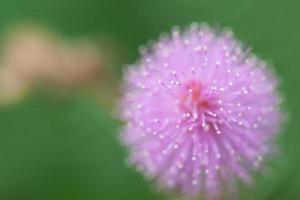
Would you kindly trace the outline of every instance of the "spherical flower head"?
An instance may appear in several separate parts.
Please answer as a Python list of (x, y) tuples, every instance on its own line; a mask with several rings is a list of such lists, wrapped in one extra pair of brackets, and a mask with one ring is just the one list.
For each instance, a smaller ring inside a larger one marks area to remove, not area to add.
[(159, 187), (191, 199), (201, 196), (210, 199), (215, 199), (226, 194), (234, 193), (237, 179), (250, 184), (252, 171), (261, 169), (263, 158), (274, 151), (273, 139), (280, 127), (282, 116), (279, 105), (280, 97), (276, 91), (277, 87), (277, 80), (264, 61), (251, 54), (249, 49), (245, 49), (240, 42), (234, 38), (230, 30), (218, 31), (205, 25), (192, 24), (188, 30), (180, 31), (175, 27), (170, 36), (163, 35), (159, 41), (148, 49), (142, 48), (142, 57), (138, 63), (129, 67), (125, 73), (125, 77), (121, 107), (121, 118), (126, 124), (122, 132), (122, 141), (129, 149), (129, 161), (148, 178), (153, 179)]

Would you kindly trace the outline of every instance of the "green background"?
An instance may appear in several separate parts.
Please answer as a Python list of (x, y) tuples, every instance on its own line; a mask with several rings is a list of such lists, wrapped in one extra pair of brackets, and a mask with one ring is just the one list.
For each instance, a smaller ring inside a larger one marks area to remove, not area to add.
[[(228, 26), (232, 28), (239, 39), (253, 47), (255, 53), (274, 64), (276, 70), (282, 80), (281, 90), (286, 97), (285, 109), (289, 111), (290, 118), (279, 140), (283, 154), (272, 165), (272, 172), (270, 176), (257, 175), (255, 186), (241, 188), (241, 199), (300, 199), (300, 174), (299, 170), (300, 160), (300, 120), (299, 89), (300, 61), (300, 1), (295, 0), (179, 0), (27, 0), (0, 0), (0, 32), (4, 32), (8, 26), (17, 22), (30, 20), (45, 24), (58, 30), (67, 36), (106, 34), (114, 38), (127, 50), (126, 59), (121, 64), (133, 62), (138, 56), (137, 47), (150, 39), (154, 39), (163, 31), (167, 31), (174, 25), (186, 26), (193, 21), (204, 21), (221, 27)], [(112, 118), (110, 108), (100, 105), (95, 98), (75, 92), (63, 98), (38, 91), (20, 103), (0, 108), (0, 199), (7, 200), (58, 200), (63, 199), (78, 200), (91, 200), (98, 199), (109, 200), (118, 199), (145, 200), (166, 199), (163, 195), (156, 192), (151, 185), (144, 180), (142, 176), (124, 164), (125, 150), (116, 142), (120, 123)], [(118, 65), (114, 69), (120, 78), (122, 65)]]

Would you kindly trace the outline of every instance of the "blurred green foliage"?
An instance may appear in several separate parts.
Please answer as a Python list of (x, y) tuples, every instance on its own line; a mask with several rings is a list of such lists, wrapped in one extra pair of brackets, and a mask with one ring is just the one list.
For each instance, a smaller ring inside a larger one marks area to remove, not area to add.
[[(254, 187), (242, 189), (241, 199), (300, 199), (300, 174), (297, 169), (300, 164), (300, 131), (299, 124), (300, 103), (298, 84), (300, 72), (300, 60), (298, 55), (300, 51), (300, 1), (295, 0), (180, 0), (71, 0), (2, 0), (0, 4), (0, 22), (1, 32), (14, 23), (30, 20), (41, 23), (62, 31), (66, 36), (107, 34), (112, 37), (129, 51), (126, 62), (133, 62), (137, 57), (137, 47), (150, 39), (154, 39), (163, 31), (167, 31), (174, 25), (187, 25), (193, 21), (204, 21), (217, 26), (228, 26), (232, 28), (239, 39), (251, 45), (256, 53), (263, 58), (271, 60), (282, 79), (282, 88), (287, 100), (285, 106), (290, 112), (290, 120), (279, 140), (282, 148), (282, 156), (275, 161), (272, 176), (258, 177)], [(144, 200), (164, 199), (162, 195), (156, 193), (142, 177), (124, 164), (125, 151), (117, 142), (119, 123), (113, 119), (109, 108), (99, 105), (95, 99), (76, 93), (66, 97), (56, 97), (37, 92), (22, 103), (0, 108), (0, 200), (27, 200), (37, 199), (41, 200), (80, 199), (103, 199), (108, 200), (119, 199)], [(121, 66), (115, 66), (116, 71), (121, 75)]]

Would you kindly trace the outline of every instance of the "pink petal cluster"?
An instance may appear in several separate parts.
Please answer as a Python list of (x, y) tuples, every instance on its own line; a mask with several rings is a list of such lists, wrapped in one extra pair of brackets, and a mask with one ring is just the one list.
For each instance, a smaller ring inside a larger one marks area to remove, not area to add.
[(266, 63), (255, 56), (238, 41), (234, 37), (230, 30), (218, 31), (206, 25), (200, 25), (193, 23), (189, 29), (184, 31), (174, 28), (170, 36), (164, 35), (148, 49), (142, 48), (142, 56), (140, 60), (126, 70), (121, 107), (121, 118), (126, 124), (122, 132), (122, 141), (129, 149), (129, 161), (148, 178), (153, 179), (161, 188), (175, 192), (188, 198), (194, 198), (201, 196), (211, 199), (219, 198), (221, 195), (233, 193), (235, 189), (237, 179), (246, 182), (251, 182), (251, 171), (260, 169), (263, 158), (274, 150), (272, 139), (278, 132), (282, 119), (280, 107), (280, 97), (276, 91), (277, 87), (277, 80), (268, 67)]

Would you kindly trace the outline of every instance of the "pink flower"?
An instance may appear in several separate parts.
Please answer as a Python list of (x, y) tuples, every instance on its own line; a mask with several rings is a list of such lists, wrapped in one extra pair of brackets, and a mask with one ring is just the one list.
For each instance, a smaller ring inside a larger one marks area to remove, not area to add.
[(280, 98), (277, 92), (277, 80), (268, 68), (267, 64), (245, 49), (240, 42), (235, 39), (230, 31), (219, 32), (205, 25), (192, 24), (190, 29), (182, 32), (175, 27), (170, 37), (164, 36), (148, 50), (143, 47), (141, 60), (126, 71), (121, 106), (121, 118), (126, 124), (122, 133), (122, 141), (129, 149), (130, 156), (129, 161), (148, 178), (153, 179), (162, 189), (174, 191), (187, 198), (194, 198), (201, 196), (211, 199), (217, 198), (225, 194), (233, 194), (236, 188), (235, 181), (239, 179), (245, 182), (251, 182), (251, 171), (260, 169), (262, 159), (275, 150), (271, 140), (279, 130), (282, 119), (282, 115), (279, 106)]

